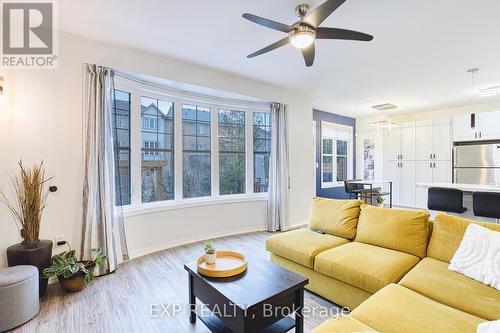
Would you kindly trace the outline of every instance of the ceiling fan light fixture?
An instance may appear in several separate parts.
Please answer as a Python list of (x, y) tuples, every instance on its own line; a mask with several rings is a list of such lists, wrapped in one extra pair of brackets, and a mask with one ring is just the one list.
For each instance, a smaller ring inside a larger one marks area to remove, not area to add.
[(291, 44), (295, 47), (301, 49), (305, 48), (313, 44), (314, 40), (315, 40), (316, 36), (315, 30), (309, 27), (305, 26), (301, 26), (297, 28), (292, 30), (289, 35), (289, 39)]

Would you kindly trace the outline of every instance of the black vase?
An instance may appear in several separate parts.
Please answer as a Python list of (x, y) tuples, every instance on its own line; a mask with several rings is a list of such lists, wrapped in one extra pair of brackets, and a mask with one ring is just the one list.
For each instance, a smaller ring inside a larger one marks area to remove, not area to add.
[(48, 283), (48, 279), (43, 274), (43, 269), (50, 267), (51, 263), (52, 251), (53, 242), (49, 240), (40, 240), (36, 242), (26, 243), (18, 243), (7, 248), (7, 258), (9, 267), (21, 265), (31, 265), (37, 267), (39, 272), (39, 297), (43, 296), (46, 292)]

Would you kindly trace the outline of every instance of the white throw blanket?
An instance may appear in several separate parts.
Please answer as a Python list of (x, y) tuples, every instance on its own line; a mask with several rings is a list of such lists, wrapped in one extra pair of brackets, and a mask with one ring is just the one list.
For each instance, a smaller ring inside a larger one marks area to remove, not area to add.
[(497, 321), (492, 321), (483, 323), (477, 326), (477, 333), (496, 333), (500, 332), (500, 320), (495, 320)]
[(470, 224), (467, 228), (462, 241), (451, 261), (448, 269), (459, 273), (500, 290), (500, 233), (481, 226), (476, 224)]

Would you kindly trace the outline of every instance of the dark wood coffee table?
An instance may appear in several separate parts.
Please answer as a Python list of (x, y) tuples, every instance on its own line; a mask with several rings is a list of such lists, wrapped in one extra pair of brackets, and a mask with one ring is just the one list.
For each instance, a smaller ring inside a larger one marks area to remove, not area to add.
[[(209, 278), (198, 273), (195, 262), (183, 265), (189, 274), (189, 299), (191, 308), (190, 322), (195, 324), (197, 316), (213, 333), (243, 333), (248, 332), (283, 333), (295, 328), (295, 332), (303, 333), (303, 322), (302, 311), (304, 304), (304, 287), (308, 282), (307, 278), (287, 270), (273, 263), (256, 258), (247, 257), (248, 263), (248, 270), (236, 276), (228, 278)], [(205, 305), (205, 311), (196, 308), (196, 298)]]

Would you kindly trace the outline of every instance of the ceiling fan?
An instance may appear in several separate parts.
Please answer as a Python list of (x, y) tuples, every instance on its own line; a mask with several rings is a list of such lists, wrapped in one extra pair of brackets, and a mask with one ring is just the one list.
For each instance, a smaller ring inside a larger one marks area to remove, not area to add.
[(303, 55), (307, 67), (313, 66), (315, 55), (315, 50), (314, 39), (334, 39), (364, 41), (371, 41), (374, 36), (359, 32), (345, 29), (318, 27), (321, 23), (347, 0), (328, 0), (310, 12), (307, 4), (298, 5), (295, 10), (297, 15), (300, 19), (292, 25), (288, 25), (247, 13), (241, 15), (246, 19), (263, 26), (286, 33), (288, 36), (266, 47), (247, 56), (249, 59), (268, 52), (290, 43), (295, 47), (300, 49)]

